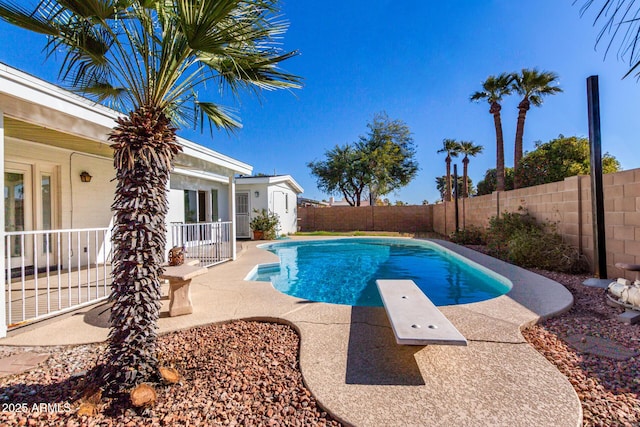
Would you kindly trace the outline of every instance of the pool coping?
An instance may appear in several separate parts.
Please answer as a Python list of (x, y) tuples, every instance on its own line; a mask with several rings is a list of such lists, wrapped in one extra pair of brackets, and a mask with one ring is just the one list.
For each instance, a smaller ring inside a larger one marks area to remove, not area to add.
[[(300, 333), (300, 365), (305, 383), (323, 408), (348, 425), (430, 425), (579, 426), (582, 420), (581, 403), (570, 383), (557, 369), (526, 342), (520, 332), (521, 328), (569, 309), (574, 298), (562, 285), (531, 272), (449, 242), (434, 240), (440, 245), (479, 263), (511, 280), (514, 286), (507, 294), (490, 300), (457, 306), (445, 306), (440, 309), (470, 342), (467, 347), (426, 346), (398, 346), (383, 307), (351, 307), (311, 302), (281, 294), (266, 282), (244, 282), (248, 272), (258, 264), (278, 261), (275, 255), (256, 247), (258, 242), (243, 243), (246, 249), (238, 260), (218, 266), (192, 281), (193, 315), (169, 318), (162, 315), (158, 322), (161, 333), (207, 324), (241, 319), (278, 321), (292, 325)], [(3, 345), (44, 345), (73, 344), (105, 341), (108, 333), (102, 306), (84, 309), (74, 315), (52, 320), (35, 329), (0, 340)], [(168, 309), (168, 300), (162, 299), (163, 312)], [(309, 238), (294, 237), (300, 240), (319, 240), (318, 236)]]

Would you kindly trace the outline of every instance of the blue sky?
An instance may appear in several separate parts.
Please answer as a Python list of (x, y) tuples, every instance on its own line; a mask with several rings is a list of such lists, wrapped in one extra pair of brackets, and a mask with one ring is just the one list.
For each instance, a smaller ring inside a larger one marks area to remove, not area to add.
[[(404, 120), (414, 134), (420, 171), (410, 185), (386, 197), (411, 203), (434, 202), (439, 198), (435, 185), (435, 177), (445, 174), (444, 155), (436, 153), (445, 138), (473, 141), (485, 147), (484, 153), (470, 161), (470, 176), (476, 184), (488, 168), (495, 167), (495, 133), (488, 105), (468, 102), (470, 95), (481, 88), (482, 81), (489, 75), (535, 67), (558, 73), (563, 93), (546, 98), (542, 108), (532, 108), (528, 113), (524, 138), (524, 151), (533, 149), (535, 141), (547, 141), (561, 134), (587, 136), (586, 77), (599, 74), (603, 149), (618, 158), (625, 170), (640, 167), (640, 84), (633, 76), (622, 80), (628, 64), (616, 57), (617, 49), (613, 48), (604, 60), (605, 44), (594, 46), (600, 26), (593, 27), (594, 8), (581, 18), (578, 5), (572, 6), (573, 0), (538, 0), (531, 2), (507, 0), (466, 0), (342, 1), (330, 0), (318, 3), (288, 0), (282, 4), (282, 12), (291, 25), (283, 41), (283, 48), (300, 50), (300, 55), (284, 63), (282, 68), (304, 78), (304, 88), (295, 91), (268, 92), (259, 100), (246, 96), (232, 106), (237, 109), (245, 127), (230, 137), (224, 132), (202, 134), (189, 130), (179, 132), (186, 138), (253, 165), (255, 172), (290, 174), (305, 188), (304, 197), (326, 200), (327, 196), (318, 190), (306, 164), (323, 158), (325, 151), (339, 144), (354, 142), (367, 131), (366, 126), (376, 112), (386, 111), (390, 118)], [(56, 83), (57, 65), (52, 61), (44, 61), (42, 38), (0, 22), (0, 39), (4, 45), (0, 53), (0, 61), (52, 82)], [(513, 96), (505, 100), (502, 111), (506, 165), (512, 166), (518, 98)], [(218, 91), (212, 90), (208, 100), (219, 101)]]

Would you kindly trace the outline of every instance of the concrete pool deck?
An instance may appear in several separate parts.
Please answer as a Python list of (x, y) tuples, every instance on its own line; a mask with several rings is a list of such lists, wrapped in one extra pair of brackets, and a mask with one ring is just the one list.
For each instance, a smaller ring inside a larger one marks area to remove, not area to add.
[[(265, 282), (249, 282), (242, 280), (256, 264), (277, 261), (277, 256), (255, 247), (259, 242), (246, 242), (237, 260), (211, 268), (209, 273), (193, 279), (191, 288), (194, 314), (168, 318), (168, 299), (164, 298), (159, 327), (161, 333), (212, 323), (241, 319), (250, 320), (275, 320), (293, 325), (301, 335), (300, 365), (305, 383), (321, 405), (339, 420), (354, 426), (460, 425), (507, 426), (579, 426), (583, 420), (580, 401), (568, 380), (549, 362), (526, 342), (520, 333), (520, 328), (569, 309), (573, 301), (572, 295), (558, 283), (466, 248), (441, 241), (436, 242), (510, 279), (514, 286), (508, 294), (486, 301), (463, 305), (440, 307), (442, 311), (468, 340), (468, 346), (397, 346), (384, 307), (354, 307), (312, 302), (284, 295)], [(108, 329), (105, 304), (42, 323), (0, 340), (0, 345), (54, 345), (99, 342), (107, 339)]]

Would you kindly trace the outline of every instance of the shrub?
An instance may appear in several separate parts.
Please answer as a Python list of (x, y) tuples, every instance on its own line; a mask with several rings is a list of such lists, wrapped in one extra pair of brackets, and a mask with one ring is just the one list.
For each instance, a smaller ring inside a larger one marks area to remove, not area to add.
[(520, 208), (518, 212), (505, 212), (499, 217), (492, 217), (489, 222), (486, 239), (489, 252), (492, 255), (503, 259), (507, 257), (508, 245), (509, 240), (514, 236), (516, 232), (532, 233), (537, 231), (542, 230), (543, 226), (538, 224), (535, 218), (524, 209)]
[(478, 227), (471, 226), (461, 230), (454, 232), (449, 236), (451, 241), (458, 244), (465, 245), (483, 245), (486, 243), (484, 230)]
[(280, 223), (278, 214), (263, 209), (260, 211), (254, 209), (254, 213), (258, 214), (250, 220), (250, 226), (251, 230), (256, 231), (263, 231), (263, 237), (268, 240), (272, 240), (276, 238), (278, 231)]
[(553, 271), (576, 273), (586, 271), (587, 263), (577, 250), (564, 242), (561, 237), (555, 230), (555, 226), (548, 223), (539, 223), (525, 209), (520, 208), (518, 212), (510, 213), (506, 212), (499, 218), (492, 216), (487, 234), (487, 245), (490, 254), (526, 268), (538, 268)]
[(551, 271), (556, 271), (570, 273), (578, 273), (586, 271), (586, 262), (576, 249), (565, 243), (560, 235), (554, 232), (549, 232), (541, 229), (526, 232), (522, 230), (516, 231), (511, 237), (508, 242), (507, 259), (514, 264), (527, 268), (538, 268)]

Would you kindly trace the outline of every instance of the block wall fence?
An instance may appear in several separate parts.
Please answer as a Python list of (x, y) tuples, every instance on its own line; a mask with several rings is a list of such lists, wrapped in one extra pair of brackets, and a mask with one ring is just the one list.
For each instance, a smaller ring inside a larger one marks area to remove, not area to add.
[[(592, 266), (594, 254), (590, 176), (574, 176), (559, 182), (458, 200), (458, 220), (460, 229), (471, 226), (486, 227), (491, 217), (506, 212), (516, 212), (522, 207), (539, 220), (556, 224), (557, 231), (565, 240), (584, 254)], [(301, 231), (374, 231), (425, 232), (433, 231), (447, 236), (455, 230), (455, 202), (447, 202), (433, 205), (411, 206), (341, 207), (320, 208), (299, 207), (299, 224)], [(603, 175), (607, 272), (609, 277), (623, 277), (634, 279), (636, 275), (614, 267), (617, 262), (640, 264), (640, 168)]]
[(429, 232), (433, 231), (432, 205), (417, 205), (415, 206), (367, 206), (361, 207), (337, 206), (321, 208), (309, 207), (298, 207), (298, 226), (301, 231), (384, 231), (407, 232)]

